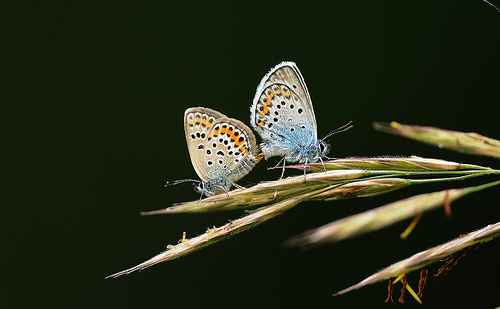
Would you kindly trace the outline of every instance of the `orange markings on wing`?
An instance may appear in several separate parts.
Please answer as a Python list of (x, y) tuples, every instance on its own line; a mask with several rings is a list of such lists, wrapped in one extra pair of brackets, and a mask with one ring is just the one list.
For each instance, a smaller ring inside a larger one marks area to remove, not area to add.
[(263, 104), (267, 106), (268, 106), (272, 103), (271, 102), (269, 99), (265, 98), (261, 100), (262, 104)]
[(237, 138), (235, 135), (235, 131), (234, 130), (230, 137), (231, 142), (235, 142)]
[(265, 123), (263, 122), (265, 121), (260, 120), (262, 121), (259, 121), (257, 125), (260, 126), (258, 127), (262, 129)]
[(259, 110), (259, 114), (260, 113), (263, 115), (267, 115), (269, 111), (269, 109), (265, 106), (261, 106), (264, 108), (261, 110)]
[(240, 138), (239, 138), (235, 141), (235, 145), (238, 147), (240, 147), (245, 141), (245, 139), (240, 136)]
[(205, 120), (201, 120), (201, 123), (203, 127), (209, 127), (211, 126), (211, 122), (210, 124), (209, 122)]
[(289, 90), (290, 89), (284, 89), (284, 91), (283, 92), (285, 97), (287, 98), (291, 96), (291, 94)]
[(232, 138), (234, 133), (234, 128), (230, 126), (231, 127), (228, 127), (226, 134)]
[(272, 92), (267, 95), (267, 97), (270, 99), (268, 100), (272, 100), (272, 98), (273, 98), (275, 94)]
[(240, 146), (239, 149), (242, 153), (244, 156), (247, 152), (247, 148), (243, 146)]

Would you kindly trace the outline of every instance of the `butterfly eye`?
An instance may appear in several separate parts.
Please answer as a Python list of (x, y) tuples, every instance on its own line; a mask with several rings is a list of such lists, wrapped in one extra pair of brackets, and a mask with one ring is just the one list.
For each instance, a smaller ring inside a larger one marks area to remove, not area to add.
[(319, 144), (320, 152), (323, 152), (325, 149), (325, 145), (322, 143)]
[(328, 144), (322, 140), (320, 140), (318, 145), (319, 149), (319, 155), (323, 157), (324, 156), (326, 155), (329, 150), (329, 144)]

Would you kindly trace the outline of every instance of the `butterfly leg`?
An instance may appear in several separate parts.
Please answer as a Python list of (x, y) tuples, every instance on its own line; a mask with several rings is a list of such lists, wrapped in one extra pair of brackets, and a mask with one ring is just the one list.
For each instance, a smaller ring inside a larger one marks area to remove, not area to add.
[(281, 162), (283, 161), (283, 157), (276, 165), (272, 167), (268, 167), (267, 170), (271, 170), (276, 169), (279, 167), (281, 167)]
[(304, 181), (306, 181), (306, 176), (307, 166), (308, 160), (306, 157), (304, 165)]
[(216, 186), (219, 188), (223, 190), (224, 192), (224, 194), (225, 192), (228, 198), (230, 196), (228, 192), (229, 191), (226, 191), (225, 187), (221, 186)]
[(231, 185), (237, 188), (238, 189), (242, 189), (246, 188), (228, 179), (231, 183)]
[(286, 159), (287, 158), (283, 157), (283, 165), (282, 172), (280, 178), (281, 179), (283, 179), (284, 174), (285, 170), (286, 163)]
[(327, 172), (326, 167), (322, 158), (320, 156), (319, 158), (320, 160), (324, 169), (325, 174)]
[(232, 184), (238, 189), (244, 189), (245, 187), (235, 183)]

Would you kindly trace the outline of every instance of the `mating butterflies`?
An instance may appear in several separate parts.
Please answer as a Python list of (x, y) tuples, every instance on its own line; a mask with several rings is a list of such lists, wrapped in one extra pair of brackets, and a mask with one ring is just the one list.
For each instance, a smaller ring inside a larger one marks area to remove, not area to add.
[(329, 144), (324, 140), (331, 135), (351, 128), (350, 123), (333, 131), (323, 139), (317, 139), (317, 127), (311, 99), (302, 75), (294, 62), (282, 62), (276, 66), (264, 77), (259, 85), (251, 107), (251, 125), (261, 137), (263, 141), (260, 146), (266, 158), (280, 155), (285, 161), (304, 163), (321, 161), (329, 151)]
[(236, 119), (230, 118), (212, 109), (200, 107), (186, 109), (184, 117), (184, 127), (188, 149), (193, 166), (201, 181), (196, 190), (207, 196), (227, 192), (235, 182), (247, 174), (257, 163), (258, 150), (254, 134), (246, 125)]

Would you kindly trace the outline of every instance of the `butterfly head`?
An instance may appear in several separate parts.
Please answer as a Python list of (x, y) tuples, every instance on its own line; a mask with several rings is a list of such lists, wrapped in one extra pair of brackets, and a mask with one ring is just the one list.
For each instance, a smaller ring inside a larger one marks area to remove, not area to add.
[(207, 187), (205, 182), (201, 181), (197, 182), (198, 183), (193, 182), (194, 189), (199, 195), (211, 196), (215, 194), (210, 190)]
[(318, 152), (317, 157), (323, 158), (324, 157), (329, 153), (330, 149), (330, 145), (324, 140), (319, 140), (318, 143)]
[(183, 183), (188, 182), (192, 182), (195, 192), (196, 192), (203, 196), (203, 195), (208, 197), (211, 196), (229, 191), (230, 187), (230, 183), (225, 179), (221, 178), (219, 179), (211, 180), (207, 182), (201, 180), (191, 179), (184, 179), (172, 181), (168, 181), (165, 186), (166, 187), (172, 186)]
[(208, 197), (219, 194), (228, 192), (231, 186), (231, 184), (226, 178), (222, 179), (223, 178), (220, 179), (212, 180), (208, 182), (202, 181), (197, 182), (199, 183), (193, 183), (195, 191), (203, 196), (204, 195)]

